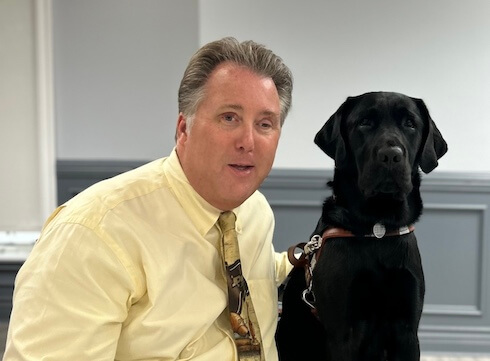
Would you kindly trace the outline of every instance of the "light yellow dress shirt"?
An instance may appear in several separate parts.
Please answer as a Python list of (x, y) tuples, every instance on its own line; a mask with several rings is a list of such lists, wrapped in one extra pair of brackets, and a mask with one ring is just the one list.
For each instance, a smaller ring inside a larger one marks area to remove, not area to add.
[[(13, 305), (4, 360), (77, 360), (174, 360), (219, 361), (238, 360), (227, 314), (227, 289), (219, 246), (220, 231), (216, 224), (220, 211), (209, 204), (195, 192), (186, 179), (174, 149), (169, 157), (154, 161), (141, 167), (92, 186), (57, 209), (47, 221), (40, 237), (16, 278)], [(237, 228), (243, 271), (249, 286), (261, 329), (267, 361), (278, 360), (274, 337), (277, 320), (277, 286), (284, 280), (291, 268), (284, 253), (275, 253), (272, 244), (274, 221), (272, 210), (261, 193), (256, 192), (236, 210)]]

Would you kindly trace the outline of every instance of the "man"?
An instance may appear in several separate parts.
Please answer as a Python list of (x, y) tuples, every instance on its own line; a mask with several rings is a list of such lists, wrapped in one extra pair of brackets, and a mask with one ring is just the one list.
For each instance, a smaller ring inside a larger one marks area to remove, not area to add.
[(216, 222), (224, 211), (234, 211), (242, 270), (250, 292), (260, 328), (263, 360), (277, 360), (274, 336), (277, 320), (277, 288), (291, 268), (284, 254), (275, 254), (272, 244), (274, 218), (269, 204), (257, 190), (271, 169), (283, 124), (291, 104), (292, 75), (280, 58), (264, 47), (251, 41), (240, 43), (231, 37), (204, 45), (190, 60), (179, 89), (179, 110), (175, 148), (169, 156), (92, 186), (57, 209), (47, 221), (37, 243), (17, 276), (13, 306), (4, 360), (238, 360), (237, 350), (229, 319), (227, 283), (221, 247), (222, 231)]

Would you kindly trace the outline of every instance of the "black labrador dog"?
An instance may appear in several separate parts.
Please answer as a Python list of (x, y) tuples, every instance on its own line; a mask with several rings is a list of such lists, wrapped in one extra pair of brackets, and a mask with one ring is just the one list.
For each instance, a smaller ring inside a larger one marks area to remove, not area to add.
[(447, 144), (433, 121), (423, 100), (392, 92), (370, 92), (347, 99), (330, 118), (316, 135), (315, 142), (326, 154), (335, 160), (334, 178), (328, 183), (333, 193), (324, 202), (321, 216), (300, 258), (293, 257), (294, 262), (302, 266), (293, 268), (282, 295), (282, 312), (275, 336), (281, 361), (321, 360), (326, 361), (420, 361), (420, 347), (417, 333), (424, 300), (425, 286), (422, 264), (413, 227), (421, 215), (423, 206), (419, 189), (421, 180), (419, 167), (426, 174), (438, 166), (438, 159), (447, 152)]

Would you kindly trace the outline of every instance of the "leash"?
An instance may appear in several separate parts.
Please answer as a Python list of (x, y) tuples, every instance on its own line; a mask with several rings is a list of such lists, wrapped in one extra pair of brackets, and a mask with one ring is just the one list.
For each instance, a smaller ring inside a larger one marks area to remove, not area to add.
[[(315, 304), (316, 299), (312, 289), (312, 279), (313, 271), (320, 256), (324, 245), (329, 238), (350, 238), (354, 237), (375, 238), (380, 239), (384, 237), (399, 236), (413, 232), (415, 228), (414, 225), (405, 226), (393, 231), (387, 233), (385, 226), (377, 222), (373, 227), (373, 233), (361, 236), (356, 235), (349, 231), (342, 228), (334, 227), (327, 227), (324, 231), (322, 235), (313, 235), (309, 242), (302, 242), (288, 248), (288, 259), (294, 267), (304, 267), (305, 271), (305, 276), (307, 287), (302, 294), (302, 299), (311, 309), (313, 314), (317, 316)], [(296, 255), (296, 249), (300, 250), (299, 258)]]

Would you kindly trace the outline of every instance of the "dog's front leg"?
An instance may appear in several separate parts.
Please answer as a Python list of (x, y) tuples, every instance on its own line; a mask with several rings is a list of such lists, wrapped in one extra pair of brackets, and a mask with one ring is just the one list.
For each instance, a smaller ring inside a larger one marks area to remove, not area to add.
[(388, 360), (397, 361), (420, 361), (420, 349), (417, 331), (410, 327), (404, 322), (397, 322), (393, 327), (395, 340), (390, 346), (391, 346), (388, 350)]

